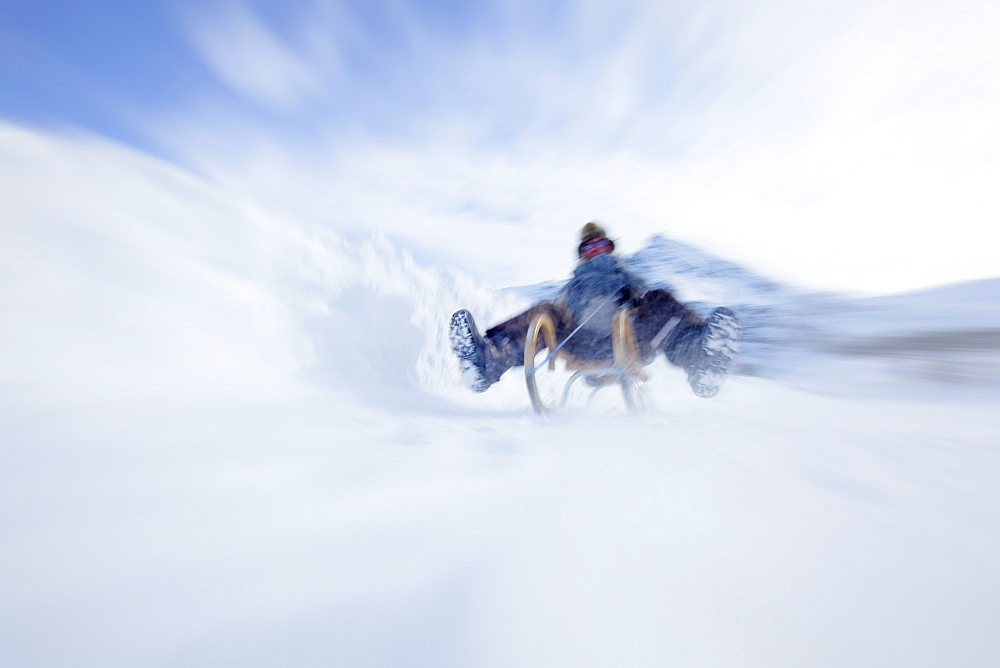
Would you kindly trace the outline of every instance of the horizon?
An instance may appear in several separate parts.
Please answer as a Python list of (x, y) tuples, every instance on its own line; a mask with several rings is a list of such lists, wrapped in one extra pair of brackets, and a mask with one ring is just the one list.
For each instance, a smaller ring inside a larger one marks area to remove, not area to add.
[[(430, 263), (455, 266), (497, 285), (530, 284), (566, 275), (575, 233), (586, 220), (602, 220), (625, 251), (634, 251), (656, 233), (685, 242), (788, 285), (886, 295), (999, 275), (996, 182), (1000, 176), (1000, 140), (992, 116), (1000, 101), (996, 33), (1000, 11), (984, 4), (925, 3), (900, 10), (890, 3), (815, 3), (799, 8), (729, 3), (710, 8), (691, 3), (477, 3), (236, 2), (195, 5), (165, 1), (81, 7), (59, 1), (0, 7), (0, 121), (51, 135), (95, 135), (166, 161), (235, 195), (250, 195), (265, 208), (346, 233), (382, 232)], [(484, 231), (496, 241), (485, 248), (476, 243)]]

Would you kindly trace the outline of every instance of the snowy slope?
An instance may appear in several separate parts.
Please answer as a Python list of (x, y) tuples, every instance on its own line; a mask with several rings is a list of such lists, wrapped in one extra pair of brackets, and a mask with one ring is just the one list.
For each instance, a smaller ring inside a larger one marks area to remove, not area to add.
[[(892, 355), (869, 355), (849, 346), (876, 336), (997, 328), (995, 281), (877, 300), (802, 295), (727, 264), (704, 274), (682, 245), (659, 238), (639, 254), (664, 278), (745, 310), (759, 309), (756, 375), (736, 375), (715, 401), (694, 399), (678, 372), (658, 363), (651, 370), (652, 410), (633, 418), (612, 401), (602, 411), (571, 410), (547, 420), (531, 415), (521, 377), (511, 374), (482, 396), (461, 389), (442, 324), (461, 305), (488, 323), (524, 307), (528, 298), (446, 267), (423, 265), (377, 230), (347, 231), (265, 208), (248, 197), (145, 156), (89, 138), (60, 138), (0, 125), (0, 302), (5, 316), (0, 324), (1, 470), (0, 662), (6, 665), (402, 665), (415, 666), (688, 665), (992, 665), (1000, 661), (994, 626), (1000, 611), (1000, 418), (991, 382), (892, 375)], [(813, 328), (831, 335), (820, 342), (791, 335)], [(767, 331), (780, 332), (787, 345), (763, 344)]]

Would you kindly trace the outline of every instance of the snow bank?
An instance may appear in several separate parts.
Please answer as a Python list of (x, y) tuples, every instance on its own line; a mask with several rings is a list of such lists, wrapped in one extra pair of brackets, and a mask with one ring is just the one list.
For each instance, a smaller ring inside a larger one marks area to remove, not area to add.
[(8, 401), (44, 404), (146, 397), (157, 399), (278, 399), (296, 394), (312, 384), (398, 409), (418, 400), (415, 392), (449, 394), (456, 377), (443, 326), (452, 311), (464, 305), (490, 321), (519, 309), (524, 300), (494, 293), (450, 269), (421, 267), (377, 231), (349, 240), (318, 223), (291, 219), (263, 209), (254, 202), (153, 159), (91, 138), (49, 137), (7, 125), (2, 128), (2, 194), (7, 212), (2, 230), (3, 304), (15, 315), (4, 322), (5, 397)]

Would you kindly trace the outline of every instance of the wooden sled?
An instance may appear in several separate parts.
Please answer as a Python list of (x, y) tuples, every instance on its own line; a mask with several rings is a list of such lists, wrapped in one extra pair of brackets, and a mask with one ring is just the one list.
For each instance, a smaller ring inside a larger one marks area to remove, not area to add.
[[(533, 408), (539, 414), (549, 413), (565, 405), (573, 385), (583, 377), (597, 390), (615, 384), (620, 386), (627, 409), (631, 412), (636, 412), (642, 408), (641, 384), (646, 380), (642, 361), (638, 354), (632, 319), (632, 309), (622, 308), (615, 313), (612, 326), (612, 340), (613, 358), (608, 360), (584, 360), (568, 352), (563, 346), (573, 335), (571, 334), (562, 341), (557, 340), (555, 323), (549, 313), (542, 313), (536, 316), (530, 324), (525, 342), (524, 366), (527, 387)], [(566, 382), (559, 398), (540, 392), (539, 386), (545, 374), (556, 374), (558, 360), (563, 362), (564, 370), (573, 373)], [(538, 355), (545, 350), (550, 352), (539, 362)]]

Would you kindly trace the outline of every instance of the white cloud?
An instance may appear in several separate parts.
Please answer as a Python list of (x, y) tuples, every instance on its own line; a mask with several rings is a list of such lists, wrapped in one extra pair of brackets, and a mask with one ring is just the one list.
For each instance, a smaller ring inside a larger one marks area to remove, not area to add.
[(213, 72), (228, 86), (257, 103), (280, 108), (292, 107), (321, 92), (323, 85), (321, 78), (309, 63), (244, 5), (230, 4), (189, 21), (188, 31), (191, 41)]

